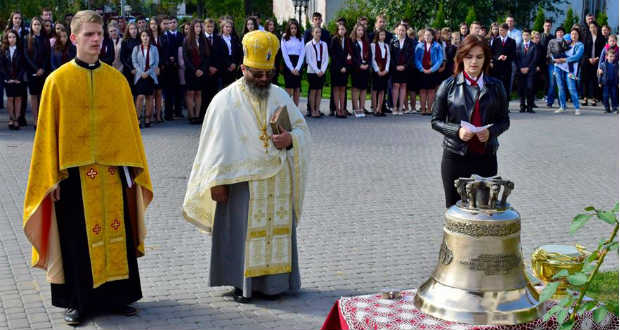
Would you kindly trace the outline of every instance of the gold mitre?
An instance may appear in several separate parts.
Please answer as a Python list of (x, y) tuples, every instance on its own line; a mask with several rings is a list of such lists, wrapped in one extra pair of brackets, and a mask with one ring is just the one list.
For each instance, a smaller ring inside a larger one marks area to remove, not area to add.
[(244, 55), (243, 64), (246, 66), (257, 69), (270, 70), (274, 68), (274, 63), (277, 52), (279, 48), (279, 40), (273, 33), (257, 30), (248, 33), (244, 36), (242, 42)]

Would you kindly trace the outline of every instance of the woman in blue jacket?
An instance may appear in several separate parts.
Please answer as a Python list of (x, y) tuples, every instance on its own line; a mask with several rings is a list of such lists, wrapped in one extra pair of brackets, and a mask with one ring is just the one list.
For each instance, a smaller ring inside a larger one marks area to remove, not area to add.
[(579, 97), (577, 89), (577, 82), (580, 78), (581, 72), (581, 61), (584, 51), (584, 47), (583, 43), (579, 41), (580, 36), (580, 32), (578, 28), (572, 28), (570, 35), (570, 42), (569, 49), (565, 51), (566, 58), (552, 58), (555, 64), (554, 73), (558, 88), (560, 107), (555, 113), (560, 113), (566, 111), (566, 99), (565, 86), (567, 86), (572, 101), (575, 108), (575, 115), (581, 115), (580, 110)]
[(158, 84), (158, 79), (156, 74), (158, 70), (159, 60), (159, 54), (156, 47), (151, 43), (150, 34), (146, 30), (139, 33), (141, 44), (134, 47), (132, 54), (132, 62), (133, 66), (136, 71), (134, 75), (134, 82), (136, 97), (136, 109), (139, 120), (143, 106), (146, 102), (146, 109), (144, 119), (144, 127), (150, 127), (152, 114), (152, 96), (154, 92), (155, 84)]
[(422, 79), (421, 79), (420, 83), (421, 114), (426, 115), (431, 115), (432, 104), (435, 96), (435, 91), (440, 82), (437, 71), (441, 66), (443, 62), (443, 50), (440, 44), (435, 41), (433, 29), (426, 29), (424, 33), (424, 41), (418, 43), (415, 49), (415, 54), (414, 59), (416, 68), (421, 72)]

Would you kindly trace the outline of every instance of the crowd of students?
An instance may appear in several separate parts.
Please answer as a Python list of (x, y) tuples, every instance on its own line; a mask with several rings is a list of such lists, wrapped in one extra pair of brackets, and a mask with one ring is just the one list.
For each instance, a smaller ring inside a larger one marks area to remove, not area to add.
[[(281, 41), (280, 51), (276, 55), (276, 68), (270, 74), (276, 85), (280, 74), (284, 79), (284, 87), (297, 105), (301, 94), (301, 81), (305, 76), (309, 82), (307, 116), (321, 118), (321, 96), (329, 71), (331, 95), (329, 114), (341, 118), (353, 115), (358, 118), (371, 114), (379, 116), (415, 113), (430, 115), (436, 90), (440, 83), (453, 73), (455, 53), (460, 42), (471, 33), (487, 40), (492, 51), (491, 75), (502, 80), (508, 97), (516, 85), (522, 112), (534, 112), (536, 93), (542, 92), (548, 106), (552, 107), (557, 94), (559, 106), (556, 112), (566, 111), (566, 99), (568, 94), (578, 115), (581, 95), (584, 105), (602, 100), (607, 112), (618, 111), (618, 52), (617, 39), (608, 26), (598, 27), (591, 14), (586, 16), (585, 26), (576, 24), (569, 32), (558, 26), (552, 33), (552, 21), (546, 20), (542, 31), (518, 30), (510, 15), (503, 24), (493, 23), (488, 29), (478, 22), (460, 25), (459, 31), (452, 31), (446, 27), (437, 31), (429, 28), (416, 30), (404, 19), (388, 31), (385, 16), (376, 16), (374, 28), (369, 28), (367, 17), (360, 17), (349, 32), (345, 19), (339, 19), (333, 33), (324, 28), (321, 13), (313, 13), (312, 27), (303, 32), (298, 20), (290, 19), (282, 32), (277, 31), (275, 21), (266, 20), (263, 27), (256, 16), (247, 17), (241, 34), (237, 34), (232, 18), (194, 20), (180, 25), (174, 16), (139, 17), (129, 23), (124, 17), (107, 18), (100, 59), (123, 73), (135, 96), (136, 108), (143, 127), (175, 118), (182, 118), (186, 107), (189, 124), (200, 124), (212, 97), (239, 77), (242, 57), (241, 37), (247, 32), (262, 29), (276, 34)], [(63, 21), (53, 22), (51, 9), (43, 9), (41, 17), (32, 17), (27, 27), (21, 12), (13, 12), (4, 31), (0, 51), (1, 86), (6, 92), (10, 129), (18, 129), (25, 124), (26, 95), (30, 95), (33, 125), (36, 129), (39, 98), (46, 76), (75, 56), (75, 48), (69, 38), (71, 15), (66, 15)], [(347, 91), (350, 86), (352, 112), (347, 111)], [(366, 91), (371, 91), (370, 111), (366, 109)]]

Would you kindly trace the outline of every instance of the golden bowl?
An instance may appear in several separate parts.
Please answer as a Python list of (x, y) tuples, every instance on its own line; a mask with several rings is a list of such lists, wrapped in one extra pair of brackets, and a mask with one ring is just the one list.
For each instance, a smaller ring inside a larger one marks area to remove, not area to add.
[[(535, 276), (545, 284), (554, 281), (552, 278), (558, 273), (565, 269), (571, 274), (580, 271), (584, 261), (588, 253), (583, 247), (579, 246), (549, 244), (538, 247), (531, 256), (532, 268)], [(566, 290), (569, 285), (565, 278), (562, 280), (555, 297), (560, 297), (566, 294)]]

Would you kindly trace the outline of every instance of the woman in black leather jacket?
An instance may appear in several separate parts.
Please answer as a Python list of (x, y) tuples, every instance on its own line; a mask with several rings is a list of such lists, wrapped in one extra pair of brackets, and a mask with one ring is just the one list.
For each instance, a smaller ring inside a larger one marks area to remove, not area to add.
[[(499, 145), (498, 136), (508, 129), (510, 124), (505, 92), (502, 82), (486, 74), (491, 58), (491, 52), (486, 41), (480, 37), (471, 35), (463, 40), (456, 53), (454, 75), (443, 82), (438, 89), (432, 112), (432, 128), (438, 131), (444, 135), (443, 146), (444, 150), (441, 167), (442, 178), (446, 200), (446, 207), (453, 205), (460, 199), (454, 186), (454, 180), (460, 177), (469, 177), (474, 174), (486, 177), (497, 175), (497, 162), (496, 153)], [(462, 120), (482, 129), (478, 132), (461, 125)]]
[(126, 30), (121, 45), (120, 60), (123, 65), (123, 74), (126, 78), (134, 96), (136, 96), (135, 92), (134, 79), (135, 69), (133, 65), (132, 58), (132, 54), (134, 47), (140, 44), (140, 40), (138, 38), (138, 29), (136, 23), (132, 22), (132, 23), (127, 24)]

